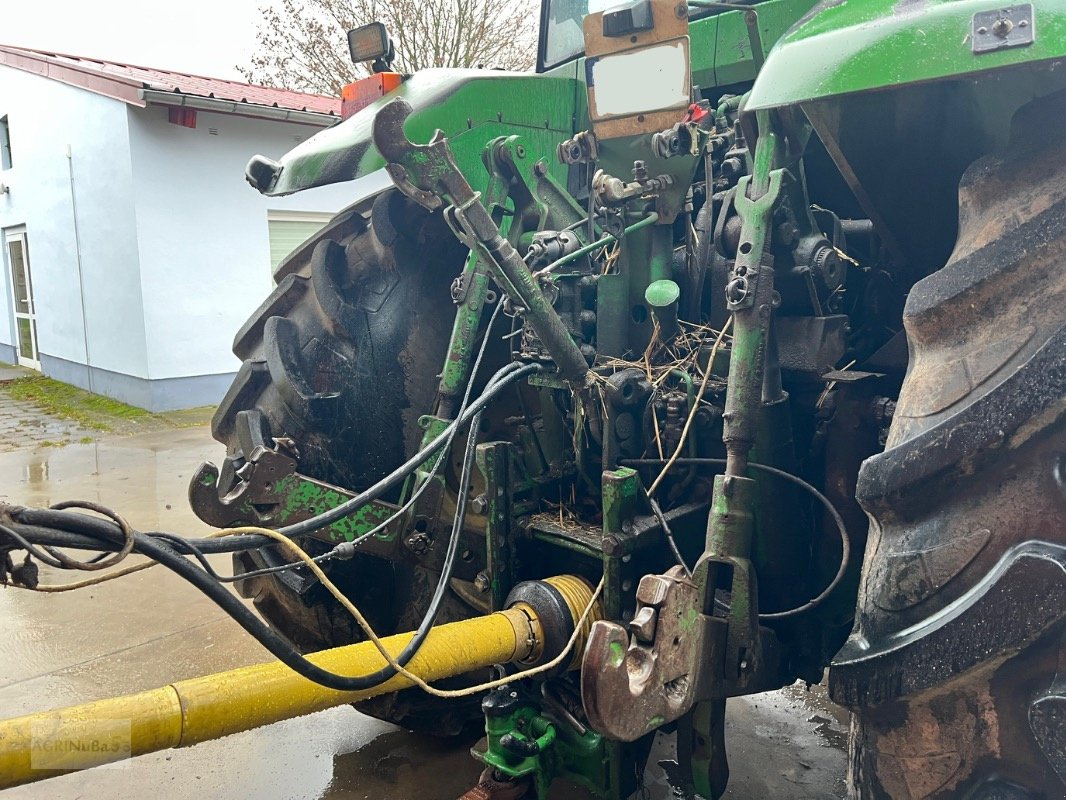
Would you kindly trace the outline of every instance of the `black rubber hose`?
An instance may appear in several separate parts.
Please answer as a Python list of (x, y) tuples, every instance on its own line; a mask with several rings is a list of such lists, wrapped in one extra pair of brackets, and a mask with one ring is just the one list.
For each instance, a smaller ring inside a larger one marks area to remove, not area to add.
[[(227, 589), (225, 585), (216, 581), (205, 572), (162, 542), (141, 534), (136, 534), (136, 550), (172, 570), (205, 594), (237, 622), (244, 630), (255, 638), (275, 657), (305, 678), (332, 689), (344, 691), (362, 691), (373, 687), (382, 682), (378, 676), (387, 671), (390, 678), (395, 672), (390, 665), (370, 675), (358, 676), (344, 676), (322, 668), (307, 659)], [(402, 654), (397, 660), (403, 665)]]
[[(324, 669), (309, 661), (226, 588), (163, 541), (137, 531), (134, 535), (134, 551), (151, 559), (176, 573), (202, 592), (231, 617), (248, 633), (258, 641), (276, 658), (302, 676), (328, 688), (344, 691), (359, 691), (374, 687), (381, 682), (370, 676), (344, 676)], [(84, 546), (83, 539), (91, 536), (60, 531), (47, 531), (32, 525), (16, 525), (21, 536), (57, 546)], [(108, 531), (108, 536), (91, 549), (101, 546), (118, 550), (121, 546), (120, 541), (112, 539)]]
[[(364, 505), (373, 501), (405, 479), (448, 441), (453, 430), (464, 426), (496, 397), (521, 378), (544, 369), (540, 364), (517, 365), (512, 361), (492, 378), (481, 395), (475, 400), (431, 442), (394, 471), (355, 497), (320, 515), (280, 529), (281, 533), (291, 537), (304, 535), (352, 514)], [(85, 534), (100, 539), (121, 541), (121, 530), (114, 522), (78, 513), (25, 507), (11, 513), (21, 523)], [(275, 539), (256, 535), (240, 535), (191, 540), (202, 553), (230, 553), (276, 545)]]
[[(326, 687), (343, 691), (357, 691), (373, 688), (397, 674), (395, 668), (388, 663), (376, 672), (361, 676), (344, 676), (325, 670), (309, 661), (269, 627), (208, 573), (188, 561), (164, 539), (141, 533), (134, 533), (135, 550), (174, 571), (203, 592), (232, 617), (276, 657), (299, 674)], [(481, 411), (496, 394), (524, 375), (540, 369), (539, 365), (526, 365), (516, 369), (510, 364), (495, 374), (483, 393), (467, 410), (473, 423), (464, 456), (461, 487), (449, 545), (438, 586), (416, 633), (394, 660), (404, 667), (418, 651), (434, 624), (453, 568), (469, 489), (469, 476), (476, 447), (476, 422), (480, 420)], [(12, 517), (28, 523), (33, 518), (39, 525), (54, 514), (64, 515), (58, 521), (79, 527), (82, 532), (117, 548), (129, 535), (101, 520), (79, 514), (72, 520), (62, 511), (24, 508), (12, 511)], [(433, 453), (437, 443), (462, 421), (461, 416), (420, 453), (428, 454), (414, 462), (414, 469)], [(373, 490), (391, 478), (395, 471), (363, 494)], [(276, 545), (271, 538), (250, 536), (232, 538), (259, 538)], [(347, 503), (359, 500), (360, 495)]]
[[(111, 521), (76, 512), (27, 507), (9, 507), (11, 517), (21, 525), (12, 526), (21, 531), (24, 526), (32, 527), (38, 532), (48, 530), (78, 538), (61, 543), (46, 542), (51, 546), (68, 546), (83, 549), (103, 549), (102, 544), (107, 543), (108, 552), (119, 550), (123, 541), (120, 529)], [(276, 541), (268, 537), (236, 536), (189, 539), (200, 552), (208, 554), (221, 554), (244, 551), (259, 546), (278, 545)], [(261, 544), (248, 543), (253, 539), (263, 540)], [(155, 536), (157, 532), (143, 532), (148, 536)], [(246, 538), (249, 542), (241, 542)]]
[(115, 552), (121, 547), (119, 543), (101, 539), (97, 537), (34, 524), (27, 524), (20, 522), (12, 522), (8, 527), (12, 530), (16, 531), (25, 539), (42, 546), (71, 548), (106, 553)]
[[(193, 556), (199, 563), (202, 569), (214, 579), (223, 583), (234, 583), (256, 577), (274, 574), (306, 566), (302, 560), (295, 561), (229, 576), (221, 575), (213, 568), (209, 560), (199, 548), (194, 545), (194, 541), (178, 535), (161, 532), (151, 532), (151, 536), (172, 546), (181, 554)], [(314, 562), (320, 565), (336, 557), (336, 552), (331, 550), (312, 558)]]
[(20, 533), (16, 529), (4, 525), (0, 525), (0, 535), (8, 536), (19, 548), (23, 549), (30, 555), (47, 565), (57, 568), (62, 569), (63, 565), (60, 560), (49, 553), (41, 550), (32, 542), (28, 540)]
[[(175, 572), (205, 594), (235, 620), (273, 655), (300, 675), (329, 688), (344, 691), (357, 691), (372, 688), (388, 680), (397, 673), (390, 663), (372, 673), (360, 676), (345, 676), (325, 670), (309, 661), (227, 590), (225, 586), (204, 570), (190, 562), (166, 539), (138, 532), (134, 534), (134, 551), (150, 558)], [(436, 591), (415, 634), (394, 660), (404, 667), (418, 651), (434, 624), (454, 566), (469, 490), (469, 474), (472, 468), (476, 451), (476, 427), (472, 427), (464, 454), (461, 487), (447, 553)], [(103, 541), (90, 534), (78, 534), (62, 531), (50, 531), (29, 525), (18, 525), (17, 537), (28, 545), (31, 539), (43, 540), (52, 545), (84, 546), (83, 537), (95, 539), (95, 546), (86, 549), (97, 549), (102, 545), (109, 549), (120, 549), (123, 534), (107, 529), (100, 530)], [(12, 514), (21, 517), (23, 511), (34, 517), (38, 509), (23, 509)], [(480, 420), (481, 412), (478, 408), (473, 417), (474, 424)]]

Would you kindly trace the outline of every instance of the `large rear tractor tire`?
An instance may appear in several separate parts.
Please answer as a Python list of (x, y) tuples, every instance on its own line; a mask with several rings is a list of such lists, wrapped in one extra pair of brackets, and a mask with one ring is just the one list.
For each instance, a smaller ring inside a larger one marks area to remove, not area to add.
[[(285, 438), (296, 448), (299, 473), (351, 490), (363, 489), (401, 464), (418, 449), (423, 432), (417, 417), (431, 411), (454, 315), (448, 286), (462, 264), (463, 250), (438, 216), (428, 215), (392, 190), (341, 211), (319, 234), (288, 257), (275, 272), (276, 288), (235, 335), (233, 351), (244, 363), (212, 420), (213, 436), (228, 447), (219, 482), (231, 481), (255, 446)], [(303, 651), (312, 651), (364, 639), (352, 616), (302, 568), (239, 581), (240, 593), (252, 599), (264, 618)], [(439, 574), (416, 566), (362, 555), (328, 568), (331, 578), (364, 611), (379, 634), (415, 629), (428, 604)], [(360, 710), (410, 729), (444, 735), (459, 733), (471, 719), (481, 717), (477, 700), (445, 702), (415, 690), (374, 699), (359, 705)], [(233, 560), (238, 575), (280, 562), (273, 550), (244, 553)], [(437, 620), (441, 623), (469, 616), (471, 612), (449, 592)], [(306, 548), (325, 547), (312, 540), (302, 540)]]
[(857, 495), (872, 519), (855, 631), (834, 661), (830, 676), (831, 696), (854, 711), (849, 760), (849, 790), (858, 798), (1004, 800), (1066, 797), (1066, 347), (1066, 96), (1032, 102), (1015, 116), (1010, 148), (974, 162), (960, 182), (960, 234), (948, 265), (913, 286), (904, 315), (912, 355), (885, 452), (864, 462)]

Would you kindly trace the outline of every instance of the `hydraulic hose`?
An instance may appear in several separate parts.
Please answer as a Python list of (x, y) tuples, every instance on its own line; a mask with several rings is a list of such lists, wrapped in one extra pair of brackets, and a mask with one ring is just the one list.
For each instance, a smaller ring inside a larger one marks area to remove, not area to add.
[[(541, 364), (527, 364), (515, 367), (516, 362), (511, 362), (495, 375), (481, 395), (469, 405), (465, 411), (453, 421), (433, 440), (394, 471), (355, 497), (315, 517), (281, 528), (280, 532), (290, 537), (305, 535), (345, 517), (374, 500), (403, 481), (448, 441), (452, 432), (467, 423), (505, 389), (520, 378), (543, 369)], [(255, 546), (263, 546), (268, 541)]]
[[(373, 673), (360, 676), (346, 676), (331, 672), (309, 661), (209, 574), (189, 561), (166, 540), (145, 533), (133, 532), (133, 550), (167, 567), (194, 585), (231, 616), (278, 659), (302, 676), (329, 688), (344, 691), (362, 691), (376, 686), (396, 675), (395, 667), (387, 665)], [(85, 547), (82, 537), (94, 540), (93, 549), (121, 549), (129, 535), (113, 523), (79, 514), (49, 509), (11, 509), (12, 526), (22, 539), (43, 527), (73, 536), (72, 542)], [(327, 513), (345, 509), (337, 518), (374, 499), (430, 457), (457, 426), (480, 418), (482, 410), (494, 397), (523, 376), (542, 369), (536, 364), (516, 366), (512, 363), (496, 373), (479, 397), (437, 437), (404, 465), (355, 498)], [(467, 492), (462, 491), (441, 578), (420, 627), (395, 659), (404, 667), (418, 651), (435, 622), (441, 600), (448, 585), (458, 543)], [(226, 551), (202, 546), (231, 539), (253, 540), (252, 547), (273, 543), (269, 537), (251, 535), (205, 539), (196, 544), (201, 553)], [(468, 485), (476, 443), (476, 430), (472, 429), (464, 456), (463, 486)], [(66, 544), (61, 537), (47, 536), (56, 544)], [(319, 519), (312, 528), (330, 524)], [(298, 526), (289, 526), (283, 533), (292, 536), (291, 529)]]
[[(372, 688), (395, 674), (395, 670), (388, 665), (371, 674), (360, 676), (344, 676), (325, 669), (310, 661), (234, 595), (228, 589), (167, 544), (146, 534), (138, 532), (134, 534), (134, 551), (149, 558), (176, 573), (203, 593), (238, 623), (243, 629), (257, 640), (275, 657), (298, 674), (327, 688), (343, 691), (362, 691)], [(412, 638), (396, 660), (403, 665), (409, 662), (425, 638), (423, 634), (416, 647), (411, 647), (417, 640)], [(24, 533), (29, 532), (28, 528), (21, 528)]]
[[(325, 687), (342, 691), (362, 691), (373, 687), (382, 682), (379, 675), (387, 670), (390, 678), (396, 672), (390, 667), (365, 676), (345, 676), (329, 671), (308, 660), (278, 633), (271, 628), (254, 612), (229, 591), (225, 584), (220, 583), (165, 542), (143, 533), (135, 532), (133, 551), (149, 558), (176, 573), (203, 593), (231, 617), (248, 633), (263, 645), (273, 656), (300, 675)], [(13, 525), (23, 536), (32, 535), (37, 526)], [(107, 531), (107, 541), (117, 549), (121, 546), (113, 537), (111, 531)], [(406, 663), (413, 656), (413, 652), (397, 656), (397, 662)], [(63, 538), (46, 537), (60, 543)], [(37, 509), (25, 509), (29, 512), (37, 512)]]
[[(850, 560), (850, 538), (843, 518), (828, 498), (810, 483), (791, 473), (771, 466), (748, 461), (747, 467), (793, 483), (806, 491), (823, 506), (836, 525), (841, 542), (842, 551), (839, 565), (833, 578), (825, 588), (816, 596), (800, 606), (778, 612), (759, 613), (759, 619), (765, 621), (778, 620), (795, 616), (813, 609), (825, 601), (839, 585), (843, 579)], [(689, 457), (674, 459), (672, 463), (681, 465), (704, 466), (726, 466), (726, 459)], [(625, 459), (619, 462), (623, 466), (637, 467), (644, 466), (659, 466), (666, 463), (659, 459)], [(687, 569), (682, 560), (681, 565)]]
[[(476, 399), (432, 441), (395, 470), (355, 497), (317, 516), (280, 529), (288, 537), (302, 536), (352, 514), (361, 507), (375, 500), (404, 480), (448, 441), (451, 434), (471, 421), (473, 417), (513, 384), (525, 376), (543, 370), (543, 365), (511, 362), (492, 378), (481, 395)], [(113, 522), (67, 511), (26, 507), (12, 513), (23, 524), (83, 534), (106, 541), (122, 541), (121, 529)], [(268, 537), (249, 535), (195, 540), (197, 549), (204, 554), (237, 552), (269, 546), (274, 544)]]

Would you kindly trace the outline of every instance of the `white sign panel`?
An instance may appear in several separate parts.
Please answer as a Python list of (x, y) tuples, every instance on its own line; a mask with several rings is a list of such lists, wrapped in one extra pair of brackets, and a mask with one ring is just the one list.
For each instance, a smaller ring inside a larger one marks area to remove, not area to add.
[(684, 38), (654, 46), (601, 57), (592, 62), (589, 72), (590, 84), (595, 93), (592, 117), (599, 120), (673, 108), (686, 108), (690, 102), (690, 88), (688, 39)]

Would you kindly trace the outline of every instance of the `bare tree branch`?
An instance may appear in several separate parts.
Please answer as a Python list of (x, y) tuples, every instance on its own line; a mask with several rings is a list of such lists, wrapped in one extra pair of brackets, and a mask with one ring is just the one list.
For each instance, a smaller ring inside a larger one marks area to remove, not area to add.
[(271, 86), (338, 96), (343, 86), (368, 73), (366, 65), (353, 65), (349, 58), (346, 34), (348, 30), (373, 21), (384, 22), (398, 50), (394, 68), (405, 73), (432, 67), (477, 67), (525, 70), (532, 68), (536, 42), (536, 17), (534, 0), (367, 0), (281, 0), (277, 3), (264, 3), (260, 9), (261, 19), (257, 29), (258, 50), (248, 63), (236, 68), (250, 81)]

